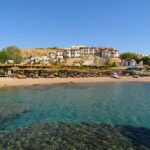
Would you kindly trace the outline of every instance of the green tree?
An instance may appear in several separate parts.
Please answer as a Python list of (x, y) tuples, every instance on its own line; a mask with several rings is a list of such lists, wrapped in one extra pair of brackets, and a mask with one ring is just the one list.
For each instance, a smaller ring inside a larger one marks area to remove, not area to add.
[(36, 62), (34, 62), (33, 65), (40, 65), (40, 61)]
[(113, 50), (115, 49), (113, 48), (107, 48)]
[(139, 58), (136, 54), (132, 53), (122, 53), (120, 56), (121, 59), (132, 59), (136, 60), (137, 64), (138, 63), (141, 61), (143, 61), (143, 64), (146, 65), (150, 65), (150, 57), (146, 56), (145, 56), (141, 58)]
[(52, 63), (54, 66), (58, 66), (59, 64), (57, 61)]
[(55, 46), (53, 47), (49, 47), (46, 49), (57, 49), (55, 50), (59, 49), (59, 48)]
[(121, 59), (133, 59), (133, 53), (128, 53), (130, 52), (126, 53), (122, 53), (120, 56)]
[(0, 62), (3, 63), (7, 62), (9, 58), (8, 53), (7, 55), (6, 51), (1, 51), (0, 54)]
[(145, 65), (150, 65), (150, 57), (146, 56), (144, 57), (143, 57), (139, 60), (144, 62), (142, 63)]
[(20, 64), (22, 61), (21, 51), (15, 46), (10, 46), (8, 47), (3, 49), (2, 52), (6, 53), (8, 57), (8, 60), (13, 60), (15, 64)]
[(133, 54), (132, 59), (136, 60), (137, 63), (141, 62), (140, 61), (140, 59), (137, 55)]
[(136, 54), (128, 52), (126, 53), (122, 53), (120, 56), (121, 59), (132, 59), (136, 60), (137, 63), (139, 63), (140, 59), (139, 58)]

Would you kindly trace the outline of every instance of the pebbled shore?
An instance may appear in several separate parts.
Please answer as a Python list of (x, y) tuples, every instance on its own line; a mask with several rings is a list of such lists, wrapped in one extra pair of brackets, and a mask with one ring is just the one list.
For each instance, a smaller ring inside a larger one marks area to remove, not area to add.
[(121, 79), (116, 79), (109, 77), (90, 77), (88, 78), (35, 78), (37, 79), (29, 78), (25, 79), (9, 78), (0, 78), (0, 87), (7, 87), (20, 86), (24, 86), (41, 85), (53, 84), (66, 83), (96, 83), (111, 82), (115, 83), (122, 82), (150, 82), (150, 77), (142, 77), (138, 78), (128, 77), (121, 77)]

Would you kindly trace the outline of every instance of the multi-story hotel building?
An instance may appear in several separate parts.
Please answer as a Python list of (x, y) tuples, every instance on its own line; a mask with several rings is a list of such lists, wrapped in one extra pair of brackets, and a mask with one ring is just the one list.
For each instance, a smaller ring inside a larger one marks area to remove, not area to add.
[(119, 56), (119, 50), (115, 50), (110, 48), (105, 48), (91, 47), (77, 46), (73, 46), (73, 47), (69, 49), (69, 48), (62, 50), (57, 50), (56, 53), (56, 59), (59, 60), (63, 61), (64, 59), (69, 58), (78, 58), (89, 55), (89, 56), (93, 55), (94, 57), (94, 55), (105, 58), (118, 58)]

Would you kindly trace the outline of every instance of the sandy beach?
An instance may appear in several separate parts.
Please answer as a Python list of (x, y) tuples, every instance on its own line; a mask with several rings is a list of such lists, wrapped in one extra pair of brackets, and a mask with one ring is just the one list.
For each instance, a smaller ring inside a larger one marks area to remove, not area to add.
[(51, 84), (68, 83), (95, 83), (112, 82), (114, 83), (119, 82), (150, 82), (150, 77), (142, 77), (138, 78), (128, 77), (121, 77), (121, 79), (116, 79), (109, 77), (93, 77), (91, 78), (40, 78), (36, 79), (30, 78), (25, 79), (9, 78), (0, 78), (0, 87), (4, 87), (17, 86), (24, 86), (41, 85)]

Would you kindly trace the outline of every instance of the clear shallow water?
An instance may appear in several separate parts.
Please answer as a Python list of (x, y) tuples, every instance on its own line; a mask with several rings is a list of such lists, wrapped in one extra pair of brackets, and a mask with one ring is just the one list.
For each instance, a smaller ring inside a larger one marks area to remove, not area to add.
[(66, 84), (43, 86), (24, 87), (10, 88), (0, 88), (0, 104), (30, 104), (31, 108), (30, 112), (24, 113), (21, 117), (17, 117), (4, 129), (9, 131), (15, 129), (28, 125), (46, 122), (54, 123), (63, 122), (70, 123), (87, 121), (85, 122), (104, 122), (112, 124), (116, 124), (127, 125), (150, 128), (150, 83), (101, 83), (99, 84)]

